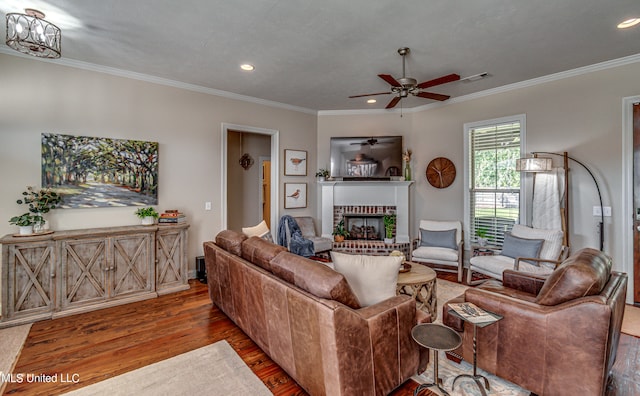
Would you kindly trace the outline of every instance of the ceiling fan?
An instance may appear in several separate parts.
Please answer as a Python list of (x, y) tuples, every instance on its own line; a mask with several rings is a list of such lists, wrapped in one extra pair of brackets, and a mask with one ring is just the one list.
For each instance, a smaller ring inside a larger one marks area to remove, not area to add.
[(409, 47), (398, 48), (398, 53), (402, 56), (403, 64), (402, 77), (397, 80), (389, 74), (379, 74), (378, 76), (391, 85), (391, 91), (350, 96), (348, 98), (354, 98), (379, 95), (392, 94), (396, 96), (387, 104), (386, 109), (394, 108), (402, 98), (406, 98), (409, 94), (420, 97), (434, 100), (443, 101), (449, 99), (450, 95), (445, 95), (423, 91), (423, 89), (455, 81), (460, 80), (459, 74), (450, 74), (431, 80), (423, 82), (418, 84), (416, 79), (405, 76), (405, 57), (410, 51)]
[(373, 146), (377, 144), (389, 144), (389, 142), (379, 142), (378, 139), (374, 138), (370, 138), (370, 139), (361, 142), (349, 143), (352, 145), (356, 145), (367, 146), (365, 145)]

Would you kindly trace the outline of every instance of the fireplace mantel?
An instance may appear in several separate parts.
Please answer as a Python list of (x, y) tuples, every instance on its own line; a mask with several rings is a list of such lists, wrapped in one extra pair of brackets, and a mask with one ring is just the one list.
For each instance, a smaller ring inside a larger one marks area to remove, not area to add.
[(415, 182), (411, 181), (325, 181), (317, 183), (321, 186), (321, 220), (323, 237), (332, 238), (333, 224), (333, 212), (334, 206), (396, 206), (396, 242), (401, 243), (410, 243), (409, 226), (410, 204), (410, 186)]

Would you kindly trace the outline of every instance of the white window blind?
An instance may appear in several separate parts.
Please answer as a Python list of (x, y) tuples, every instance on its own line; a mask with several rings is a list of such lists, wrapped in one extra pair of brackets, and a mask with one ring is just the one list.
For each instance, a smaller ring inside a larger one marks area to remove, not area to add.
[(515, 170), (515, 161), (521, 157), (521, 125), (520, 121), (481, 126), (469, 129), (469, 179), (469, 211), (470, 237), (473, 242), (477, 242), (478, 234), (482, 230), (486, 232), (486, 237), (492, 245), (501, 246), (504, 238), (504, 233), (510, 231), (513, 225), (518, 221), (520, 212), (520, 173)]

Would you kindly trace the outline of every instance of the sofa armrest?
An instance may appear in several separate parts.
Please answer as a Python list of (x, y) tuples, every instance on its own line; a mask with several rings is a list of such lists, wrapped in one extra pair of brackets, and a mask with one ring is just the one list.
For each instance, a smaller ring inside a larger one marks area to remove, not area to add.
[(401, 295), (392, 297), (376, 304), (356, 310), (350, 310), (357, 318), (358, 326), (366, 329), (372, 350), (372, 359), (376, 382), (385, 380), (384, 376), (388, 375), (395, 376), (398, 372), (402, 378), (408, 378), (425, 370), (428, 362), (429, 350), (421, 347), (412, 339), (411, 331), (416, 324), (432, 322), (430, 315), (417, 312), (415, 301), (410, 296)]
[(513, 270), (507, 270), (509, 269), (503, 271), (503, 285), (505, 287), (517, 290), (537, 296), (545, 281), (546, 277), (535, 274), (522, 272)]

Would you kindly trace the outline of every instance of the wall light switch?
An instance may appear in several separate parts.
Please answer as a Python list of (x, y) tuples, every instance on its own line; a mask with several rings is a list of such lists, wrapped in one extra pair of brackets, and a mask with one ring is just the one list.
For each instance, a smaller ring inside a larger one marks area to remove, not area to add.
[(593, 216), (601, 216), (602, 214), (602, 208), (599, 206), (593, 206)]
[(611, 207), (606, 206), (604, 207), (603, 208), (603, 212), (605, 217), (611, 217), (612, 215)]
[(212, 209), (212, 205), (211, 202), (205, 202), (205, 210), (210, 211)]

